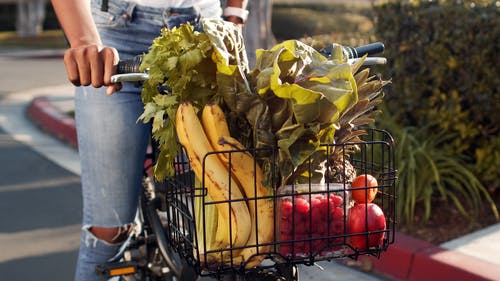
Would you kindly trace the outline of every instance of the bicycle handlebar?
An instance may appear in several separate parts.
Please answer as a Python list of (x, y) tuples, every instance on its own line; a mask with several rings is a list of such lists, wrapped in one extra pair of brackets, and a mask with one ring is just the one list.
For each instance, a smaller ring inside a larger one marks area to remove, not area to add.
[[(117, 66), (117, 74), (111, 77), (111, 83), (126, 82), (146, 81), (150, 76), (145, 72), (141, 72), (139, 69), (142, 62), (142, 55), (138, 55), (131, 59), (120, 61)], [(370, 44), (359, 46), (360, 47), (343, 46), (343, 53), (350, 63), (352, 63), (365, 55), (369, 56), (381, 53), (384, 51), (384, 44), (380, 42), (376, 42)], [(386, 59), (382, 57), (368, 57), (365, 61), (364, 65), (386, 64)], [(318, 51), (325, 57), (329, 58), (333, 49), (333, 45), (329, 46)]]
[(137, 73), (142, 73), (139, 69), (142, 62), (142, 55), (139, 55), (132, 58), (133, 59), (123, 60), (119, 61), (118, 65), (117, 66), (117, 72), (118, 74)]
[[(369, 55), (367, 56), (383, 53), (385, 47), (383, 43), (379, 42), (368, 44), (357, 47), (347, 46), (343, 46), (343, 53), (346, 58), (350, 59), (354, 59), (363, 57), (365, 55)], [(319, 51), (323, 56), (329, 58), (333, 49), (333, 45), (329, 45), (329, 46)]]

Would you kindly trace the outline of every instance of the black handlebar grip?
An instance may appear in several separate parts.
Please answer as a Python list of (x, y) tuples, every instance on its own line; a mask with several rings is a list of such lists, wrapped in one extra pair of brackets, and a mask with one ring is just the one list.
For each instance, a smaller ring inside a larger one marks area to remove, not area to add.
[(136, 56), (131, 59), (123, 60), (119, 61), (118, 65), (117, 66), (117, 74), (138, 73), (142, 72), (139, 69), (142, 62), (142, 57), (143, 56), (140, 55)]
[[(362, 57), (365, 55), (369, 55), (368, 56), (376, 54), (383, 53), (384, 49), (385, 48), (383, 43), (379, 42), (375, 42), (370, 44), (357, 47), (345, 46), (342, 47), (344, 56), (348, 58), (348, 59), (352, 59)], [(320, 49), (320, 53), (326, 57), (329, 58), (333, 49), (333, 45), (331, 45), (321, 50)]]
[(368, 56), (376, 54), (383, 53), (385, 47), (383, 43), (379, 42), (375, 42), (370, 44), (361, 46), (354, 48), (357, 54), (357, 57), (363, 57), (364, 55), (368, 55)]

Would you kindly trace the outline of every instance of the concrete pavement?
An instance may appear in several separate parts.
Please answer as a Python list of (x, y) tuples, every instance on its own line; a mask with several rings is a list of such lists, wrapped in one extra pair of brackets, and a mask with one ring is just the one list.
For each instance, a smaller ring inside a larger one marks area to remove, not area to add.
[(46, 51), (42, 55), (30, 52), (30, 56), (15, 50), (0, 49), (0, 227), (0, 281), (43, 280), (65, 281), (73, 279), (77, 251), (79, 244), (81, 213), (80, 179), (71, 162), (77, 163), (78, 157), (75, 149), (67, 146), (41, 131), (25, 117), (25, 111), (31, 99), (36, 96), (50, 94), (56, 86), (66, 84), (65, 71), (59, 55), (56, 59)]

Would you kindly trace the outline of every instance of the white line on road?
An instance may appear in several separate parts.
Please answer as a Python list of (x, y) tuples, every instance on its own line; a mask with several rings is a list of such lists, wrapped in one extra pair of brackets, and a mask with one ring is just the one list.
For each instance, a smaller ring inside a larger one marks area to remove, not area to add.
[(0, 126), (8, 132), (14, 139), (23, 143), (31, 147), (35, 150), (60, 166), (80, 176), (80, 166), (78, 153), (75, 149), (64, 144), (54, 138), (54, 137), (44, 133), (26, 118), (25, 111), (29, 103), (34, 97), (41, 96), (66, 96), (73, 92), (73, 86), (69, 85), (57, 85), (59, 86), (44, 87), (26, 91), (12, 93), (0, 100)]
[(0, 245), (2, 245), (2, 253), (0, 256), (0, 263), (22, 258), (46, 255), (56, 253), (74, 251), (79, 248), (80, 236), (80, 225), (70, 225), (56, 228), (49, 228), (41, 229), (10, 233), (0, 233)]

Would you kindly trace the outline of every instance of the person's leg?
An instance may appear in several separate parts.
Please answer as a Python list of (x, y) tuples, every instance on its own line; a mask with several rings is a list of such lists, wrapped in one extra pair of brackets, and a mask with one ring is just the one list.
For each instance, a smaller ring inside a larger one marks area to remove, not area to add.
[(95, 266), (107, 261), (117, 254), (122, 242), (127, 236), (128, 227), (132, 222), (136, 213), (138, 194), (141, 185), (143, 165), (150, 132), (149, 126), (136, 121), (144, 109), (138, 89), (134, 89), (132, 85), (126, 84), (121, 91), (110, 96), (104, 94), (105, 89), (95, 89), (91, 87), (82, 87), (77, 89), (75, 100), (76, 116), (78, 135), (78, 144), (80, 153), (82, 172), (83, 208), (83, 223), (81, 244), (77, 265), (76, 280), (95, 280)]
[[(150, 133), (150, 127), (137, 120), (144, 110), (139, 89), (126, 82), (121, 91), (110, 96), (105, 95), (105, 88), (97, 89), (90, 87), (81, 87), (77, 89), (75, 99), (75, 108), (82, 173), (83, 211), (83, 223), (81, 241), (75, 276), (75, 280), (105, 280), (96, 276), (96, 265), (107, 262), (117, 254), (133, 221), (137, 208), (138, 193), (141, 185), (143, 164)], [(136, 5), (131, 2), (109, 0), (109, 12), (100, 11), (100, 0), (91, 0), (93, 16), (101, 36), (104, 45), (115, 47), (123, 60), (145, 52), (159, 34), (163, 24), (161, 11), (136, 12)], [(146, 15), (147, 21), (143, 20)]]
[[(145, 153), (151, 130), (149, 125), (145, 125), (137, 120), (144, 108), (141, 101), (140, 90), (129, 83), (125, 83), (121, 91), (110, 96), (106, 96), (104, 88), (81, 87), (76, 90), (75, 103), (78, 138), (82, 172), (83, 208), (83, 220), (82, 235), (75, 280), (100, 280), (95, 273), (96, 265), (107, 262), (117, 254), (136, 213)], [(165, 16), (167, 8), (154, 8), (137, 5), (132, 2), (109, 1), (109, 10), (106, 12), (100, 11), (100, 0), (92, 0), (92, 12), (104, 45), (115, 47), (118, 51), (121, 59), (127, 59), (146, 52), (156, 37), (160, 35), (161, 28), (176, 21)]]

